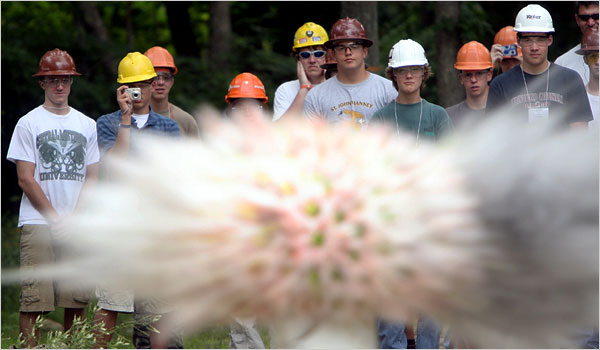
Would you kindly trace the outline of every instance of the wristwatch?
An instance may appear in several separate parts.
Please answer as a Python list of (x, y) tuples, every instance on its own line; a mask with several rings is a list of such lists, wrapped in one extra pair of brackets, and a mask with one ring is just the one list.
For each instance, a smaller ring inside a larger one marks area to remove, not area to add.
[(121, 128), (131, 128), (131, 124), (124, 124), (120, 123), (119, 126)]
[(312, 87), (313, 86), (309, 84), (307, 85), (301, 85), (300, 89), (301, 87), (301, 89), (304, 88), (308, 88), (310, 90)]

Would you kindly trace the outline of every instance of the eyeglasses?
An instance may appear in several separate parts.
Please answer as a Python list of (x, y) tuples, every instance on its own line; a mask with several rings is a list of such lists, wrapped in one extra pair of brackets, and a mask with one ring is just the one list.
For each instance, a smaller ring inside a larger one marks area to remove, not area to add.
[(598, 62), (599, 57), (599, 53), (597, 52), (595, 53), (593, 53), (585, 55), (585, 57), (588, 62), (588, 63), (595, 64)]
[(170, 73), (166, 73), (160, 72), (162, 73), (157, 73), (157, 78), (156, 76), (155, 81), (158, 81), (162, 79), (162, 80), (166, 82), (170, 81), (174, 79), (174, 76)]
[(61, 84), (66, 87), (71, 85), (72, 83), (72, 77), (65, 77), (59, 78), (55, 77), (53, 78), (48, 78), (44, 79), (44, 82), (50, 86), (55, 87)]
[(139, 82), (130, 83), (126, 84), (128, 87), (133, 88), (145, 88), (149, 86), (153, 83), (154, 79), (151, 80)]
[(233, 107), (229, 108), (233, 111), (246, 111), (254, 109), (262, 110), (263, 109), (263, 105), (249, 104), (247, 105), (242, 105), (235, 107)]
[(531, 47), (534, 43), (538, 45), (539, 46), (546, 44), (547, 44), (548, 38), (549, 37), (524, 37), (520, 39), (520, 43), (522, 47)]
[(477, 79), (482, 79), (488, 75), (489, 70), (482, 70), (484, 71), (466, 72), (462, 72), (460, 73), (462, 77), (464, 77), (468, 79), (472, 79), (474, 77)]
[(591, 17), (594, 20), (598, 20), (599, 18), (599, 13), (594, 13), (596, 14), (577, 14), (577, 16), (580, 20), (584, 21), (588, 21)]
[(303, 51), (299, 53), (299, 56), (304, 59), (308, 59), (311, 55), (314, 55), (315, 58), (319, 58), (324, 56), (326, 53), (326, 51), (320, 50), (317, 50), (313, 51)]
[(409, 72), (412, 76), (419, 76), (424, 75), (424, 67), (422, 66), (412, 66), (410, 67), (406, 67), (398, 68), (395, 70), (396, 74), (402, 77), (404, 77), (408, 75)]
[(346, 46), (342, 45), (338, 45), (334, 47), (334, 50), (338, 53), (346, 52), (347, 49), (349, 49), (352, 51), (362, 48), (363, 45), (358, 43), (352, 43)]

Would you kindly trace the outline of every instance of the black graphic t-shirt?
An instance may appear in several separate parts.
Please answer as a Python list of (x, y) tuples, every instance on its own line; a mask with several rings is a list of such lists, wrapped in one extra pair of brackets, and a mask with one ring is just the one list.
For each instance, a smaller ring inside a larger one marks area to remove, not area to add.
[(501, 112), (519, 118), (524, 121), (528, 121), (530, 117), (530, 109), (542, 110), (548, 107), (548, 118), (551, 120), (561, 118), (561, 124), (568, 124), (576, 122), (587, 122), (593, 119), (584, 84), (580, 77), (575, 71), (552, 63), (548, 70), (538, 75), (533, 75), (523, 72), (520, 66), (515, 67), (492, 80), (488, 96), (486, 110), (486, 116), (490, 116), (497, 112)]

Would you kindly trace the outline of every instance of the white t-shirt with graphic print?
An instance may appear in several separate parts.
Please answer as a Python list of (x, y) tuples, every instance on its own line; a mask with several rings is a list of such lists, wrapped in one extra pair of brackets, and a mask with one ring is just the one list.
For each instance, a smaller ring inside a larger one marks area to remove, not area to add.
[[(49, 112), (43, 106), (38, 106), (19, 120), (12, 136), (7, 155), (8, 160), (16, 163), (17, 160), (30, 162), (36, 164), (34, 178), (39, 184), (47, 198), (60, 215), (74, 211), (85, 179), (87, 166), (99, 162), (99, 155), (97, 141), (96, 122), (92, 119), (71, 107), (68, 115), (59, 115)], [(18, 227), (27, 224), (47, 224), (46, 220), (33, 206), (25, 194), (23, 194), (20, 207)]]

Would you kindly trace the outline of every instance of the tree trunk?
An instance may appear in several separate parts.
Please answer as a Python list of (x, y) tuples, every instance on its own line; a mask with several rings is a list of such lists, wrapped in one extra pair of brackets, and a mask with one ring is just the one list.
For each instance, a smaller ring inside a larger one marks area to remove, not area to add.
[(436, 3), (435, 9), (436, 23), (436, 31), (435, 42), (438, 50), (436, 60), (436, 64), (437, 68), (435, 72), (437, 79), (438, 104), (444, 107), (449, 107), (461, 101), (464, 97), (464, 90), (458, 81), (456, 71), (453, 67), (455, 62), (460, 43), (458, 28), (460, 13), (460, 2), (451, 2), (441, 1)]
[[(96, 2), (79, 1), (75, 2), (76, 8), (81, 15), (75, 17), (79, 20), (76, 21), (78, 25), (83, 26), (83, 32), (89, 32), (98, 39), (99, 42), (105, 47), (110, 47), (111, 41), (97, 6)], [(117, 75), (117, 70), (118, 62), (112, 58), (108, 50), (102, 50), (98, 53), (102, 63), (109, 73), (110, 71), (114, 77)]]
[(358, 19), (363, 25), (369, 39), (373, 41), (373, 44), (369, 50), (366, 62), (370, 68), (368, 70), (378, 73), (382, 70), (379, 66), (379, 53), (378, 34), (377, 1), (341, 1), (341, 18), (349, 17)]
[(196, 43), (196, 39), (193, 28), (190, 21), (189, 8), (193, 2), (181, 1), (163, 1), (166, 8), (169, 27), (174, 47), (175, 46), (177, 56), (199, 56), (200, 52)]
[(133, 29), (132, 18), (133, 15), (132, 4), (131, 2), (127, 2), (126, 28), (127, 36), (127, 42), (128, 52), (134, 51), (133, 50), (135, 44), (134, 40), (135, 41)]
[(231, 43), (232, 31), (230, 15), (230, 2), (215, 1), (217, 2), (209, 2), (210, 12), (210, 30), (209, 53), (209, 57), (211, 62), (222, 71), (227, 71), (229, 64), (229, 57), (231, 53)]

